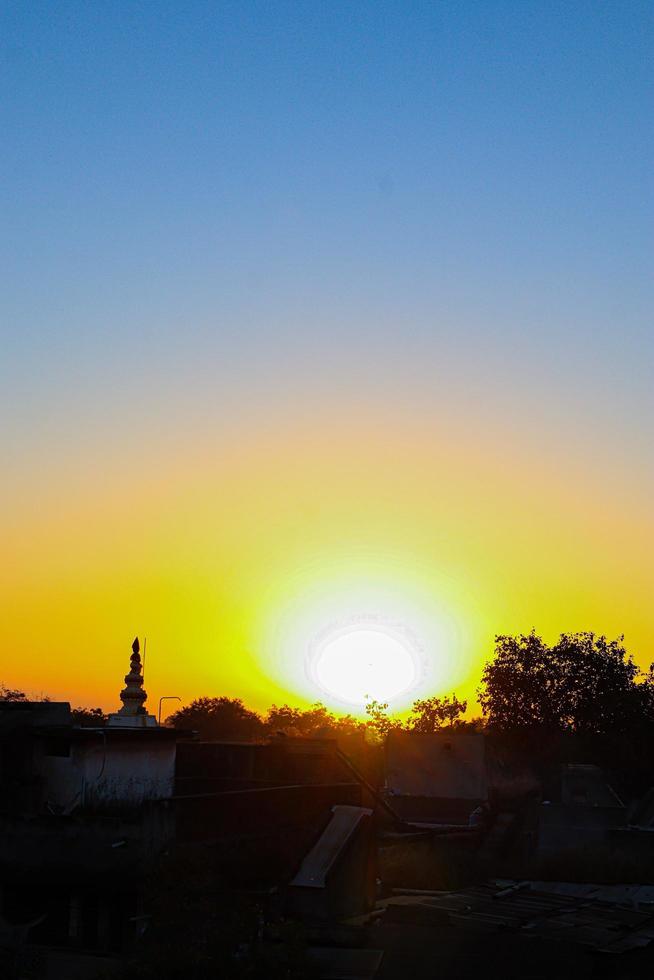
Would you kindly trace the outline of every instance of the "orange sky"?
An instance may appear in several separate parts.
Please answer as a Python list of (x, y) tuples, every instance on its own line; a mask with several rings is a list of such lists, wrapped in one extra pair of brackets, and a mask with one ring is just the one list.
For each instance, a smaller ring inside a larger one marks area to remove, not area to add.
[(79, 703), (115, 708), (133, 634), (148, 637), (147, 685), (152, 707), (160, 695), (178, 694), (185, 701), (202, 694), (240, 696), (259, 710), (275, 700), (306, 704), (320, 696), (307, 679), (303, 661), (314, 634), (341, 617), (374, 614), (397, 619), (419, 635), (427, 660), (426, 678), (412, 696), (451, 691), (472, 699), (496, 632), (538, 631), (551, 639), (561, 630), (589, 629), (614, 635), (624, 631), (629, 651), (646, 667), (652, 651), (652, 624), (648, 604), (651, 582), (648, 500), (628, 473), (604, 480), (601, 463), (551, 445), (487, 420), (423, 423), (411, 416), (360, 413), (357, 422), (347, 412), (327, 420), (317, 411), (303, 421), (271, 417), (266, 428), (244, 420), (237, 431), (198, 431), (194, 442), (181, 442), (171, 433), (167, 445), (97, 460), (94, 455), (52, 461), (51, 471), (11, 487), (1, 581), (5, 610), (0, 624), (5, 683)]

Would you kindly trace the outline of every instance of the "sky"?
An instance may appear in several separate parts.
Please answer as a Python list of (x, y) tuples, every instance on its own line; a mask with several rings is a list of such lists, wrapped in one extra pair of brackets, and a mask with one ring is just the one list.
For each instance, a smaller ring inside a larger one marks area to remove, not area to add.
[(620, 634), (641, 666), (654, 661), (652, 468), (652, 301), (654, 8), (639, 0), (395, 2), (154, 2), (5, 4), (0, 7), (1, 281), (0, 681), (32, 693), (115, 710), (134, 634), (147, 638), (146, 683), (153, 711), (160, 696), (235, 695), (260, 710), (274, 701), (344, 707), (318, 687), (309, 661), (320, 637), (371, 624), (406, 636), (418, 666), (414, 686), (391, 705), (402, 711), (414, 696), (455, 692), (472, 703), (496, 633), (538, 632), (551, 641), (563, 630)]

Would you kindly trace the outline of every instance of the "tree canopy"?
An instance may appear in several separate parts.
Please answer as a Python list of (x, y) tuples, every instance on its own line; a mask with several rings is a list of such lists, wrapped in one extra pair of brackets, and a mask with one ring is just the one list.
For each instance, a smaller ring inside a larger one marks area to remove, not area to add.
[(389, 715), (387, 703), (371, 701), (366, 706), (367, 719), (363, 721), (351, 715), (336, 715), (318, 701), (305, 710), (285, 704), (280, 706), (272, 705), (264, 716), (246, 708), (241, 700), (224, 697), (205, 697), (197, 699), (169, 716), (166, 723), (170, 726), (198, 731), (203, 738), (250, 740), (278, 734), (299, 737), (335, 737), (362, 734), (373, 740), (381, 741), (392, 731), (411, 731), (422, 734), (433, 733), (445, 727), (464, 724), (457, 719), (465, 712), (467, 705), (453, 694), (442, 698), (434, 697), (414, 702), (409, 719), (405, 721)]
[(26, 694), (21, 690), (8, 688), (3, 682), (0, 682), (0, 701), (17, 701), (24, 702), (28, 700)]
[(318, 702), (305, 710), (284, 705), (280, 707), (273, 705), (269, 710), (264, 722), (265, 728), (270, 734), (279, 733), (290, 735), (312, 737), (324, 737), (362, 733), (365, 729), (365, 724), (359, 721), (350, 715), (338, 716), (329, 711), (322, 703)]
[(264, 733), (262, 718), (255, 712), (245, 707), (241, 699), (222, 697), (202, 697), (179, 709), (168, 718), (167, 723), (174, 727), (198, 731), (203, 738), (224, 739), (256, 739)]
[(643, 718), (643, 713), (652, 718), (653, 697), (652, 674), (643, 675), (624, 647), (622, 636), (612, 640), (589, 632), (565, 633), (550, 647), (534, 632), (517, 636), (497, 635), (495, 642), (495, 657), (484, 666), (479, 698), (490, 728), (508, 730), (541, 728), (586, 735), (618, 734), (629, 730)]
[(459, 716), (465, 713), (467, 709), (467, 701), (459, 701), (456, 695), (442, 697), (432, 697), (414, 702), (408, 726), (411, 731), (421, 734), (428, 734), (436, 732), (445, 726), (454, 726), (459, 720)]
[(101, 727), (107, 724), (107, 714), (99, 707), (90, 708), (79, 706), (71, 710), (71, 716), (73, 724), (82, 727)]

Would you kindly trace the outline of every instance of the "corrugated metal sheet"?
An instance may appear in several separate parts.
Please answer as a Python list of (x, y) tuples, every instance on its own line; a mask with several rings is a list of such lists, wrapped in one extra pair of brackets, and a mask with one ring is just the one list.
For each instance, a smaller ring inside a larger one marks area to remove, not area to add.
[(645, 906), (654, 905), (654, 885), (624, 884), (613, 885), (558, 882), (532, 881), (529, 886), (534, 890), (548, 893), (565, 895), (578, 898), (591, 898), (604, 903), (631, 906)]
[[(607, 952), (617, 953), (649, 944), (654, 938), (654, 913), (650, 907), (634, 906), (631, 895), (621, 887), (612, 894), (593, 886), (579, 885), (573, 893), (557, 884), (540, 882), (502, 883), (493, 882), (456, 892), (397, 896), (383, 903), (388, 910), (401, 911), (410, 918), (413, 911), (422, 921), (432, 915), (435, 921), (442, 922), (444, 917), (455, 927), (493, 932), (498, 930), (519, 932), (550, 939), (560, 939), (585, 945)], [(644, 894), (649, 897), (649, 888)]]

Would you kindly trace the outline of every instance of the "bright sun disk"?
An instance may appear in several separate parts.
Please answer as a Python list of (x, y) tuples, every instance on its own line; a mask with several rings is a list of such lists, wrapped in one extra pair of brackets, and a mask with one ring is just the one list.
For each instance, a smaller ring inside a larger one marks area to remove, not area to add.
[(312, 671), (315, 680), (324, 692), (342, 702), (361, 707), (370, 699), (385, 702), (394, 700), (413, 686), (417, 678), (417, 667), (414, 655), (407, 643), (397, 636), (381, 629), (365, 628), (350, 628), (324, 640), (313, 658)]

